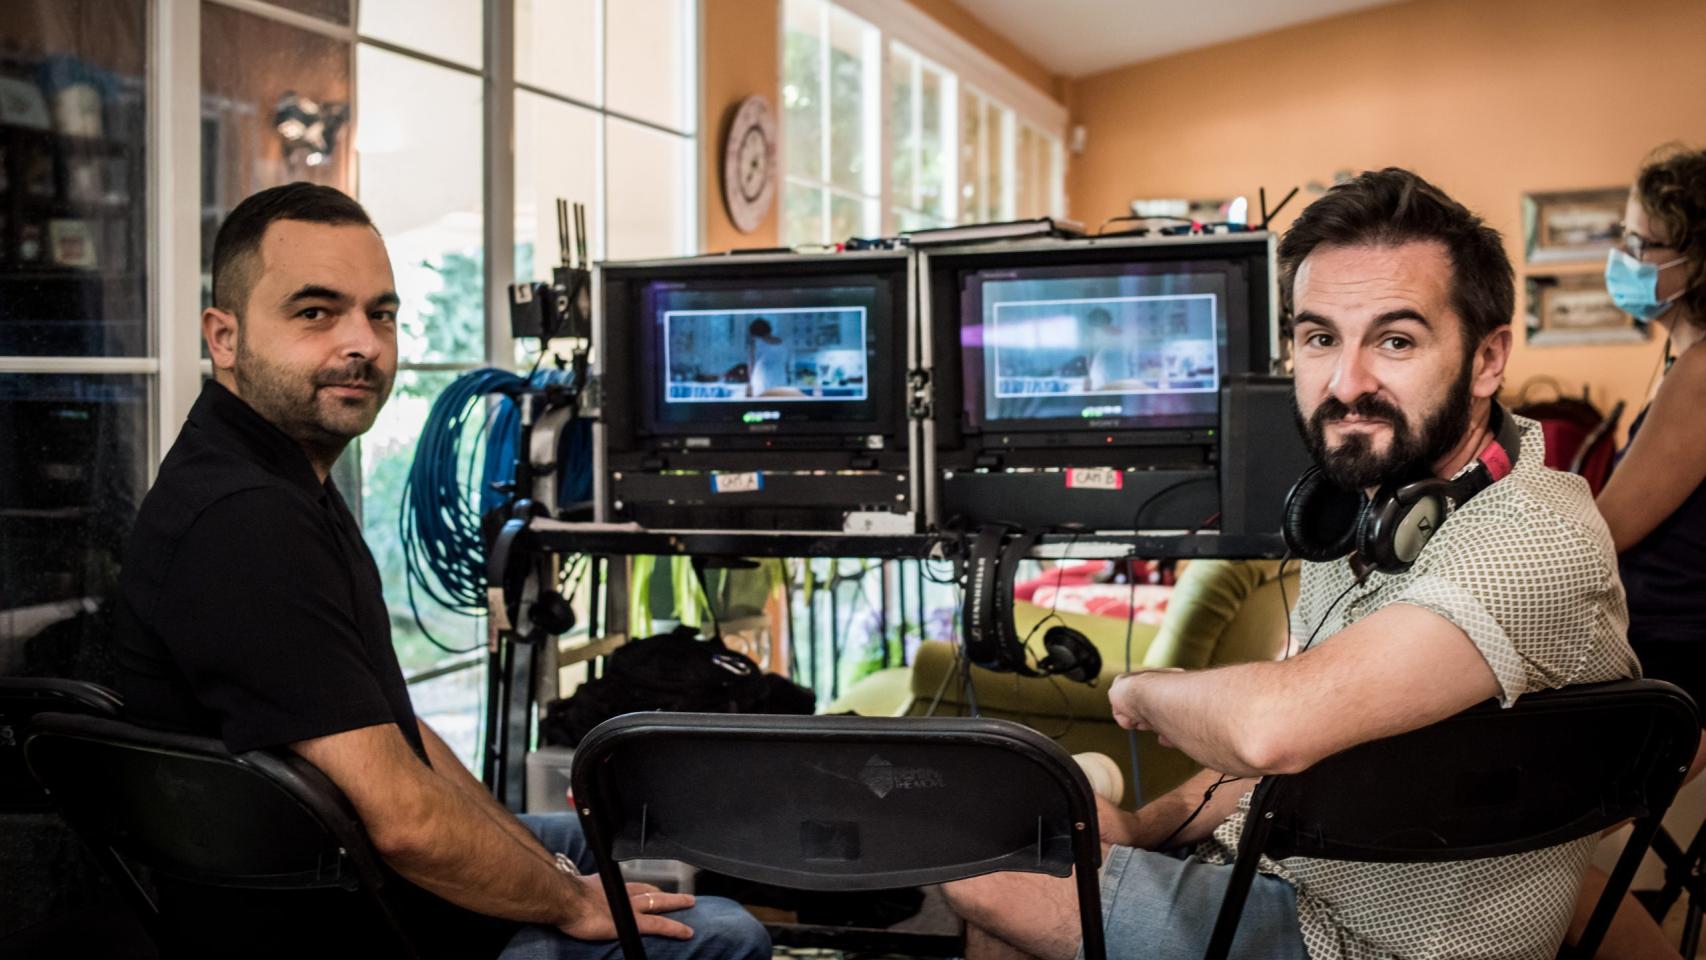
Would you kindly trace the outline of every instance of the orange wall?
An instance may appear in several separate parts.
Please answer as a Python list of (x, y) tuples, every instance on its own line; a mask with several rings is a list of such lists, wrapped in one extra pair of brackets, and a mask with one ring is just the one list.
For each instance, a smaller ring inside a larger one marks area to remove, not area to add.
[[(1706, 146), (1706, 4), (1696, 0), (1414, 0), (1078, 79), (1068, 90), (1075, 121), (1087, 126), (1088, 146), (1069, 166), (1070, 215), (1088, 224), (1125, 211), (1131, 198), (1251, 195), (1264, 185), (1271, 199), (1312, 180), (1330, 184), (1334, 171), (1396, 165), (1413, 168), (1474, 209), (1504, 234), (1519, 276), (1518, 342), (1506, 383), (1514, 389), (1536, 374), (1552, 375), (1574, 392), (1586, 385), (1602, 409), (1622, 398), (1636, 411), (1658, 360), (1659, 345), (1529, 348), (1522, 340), (1520, 196), (1525, 192), (1628, 184), (1642, 155), (1672, 138)], [(1310, 197), (1300, 193), (1280, 221), (1287, 222)]]
[[(735, 105), (748, 94), (763, 94), (780, 116), (780, 0), (701, 0), (701, 200), (704, 213), (704, 251), (720, 251), (734, 248), (774, 246), (779, 243), (779, 195), (764, 223), (754, 233), (742, 234), (733, 227), (722, 199), (721, 162), (724, 129)], [(1061, 80), (951, 0), (907, 0), (915, 6), (1048, 95), (1064, 102), (1065, 85)]]
[(766, 97), (780, 122), (780, 0), (701, 0), (701, 104), (700, 108), (701, 202), (704, 213), (704, 251), (712, 252), (737, 248), (775, 246), (779, 241), (780, 184), (771, 211), (756, 232), (742, 235), (730, 221), (723, 199), (721, 164), (724, 131), (735, 107), (747, 95), (758, 94)]

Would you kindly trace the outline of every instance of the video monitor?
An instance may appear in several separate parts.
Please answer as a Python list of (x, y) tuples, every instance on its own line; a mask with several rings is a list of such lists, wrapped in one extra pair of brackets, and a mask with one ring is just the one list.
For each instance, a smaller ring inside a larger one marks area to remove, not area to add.
[(647, 371), (645, 427), (655, 434), (830, 431), (880, 431), (879, 422), (891, 405), (881, 396), (887, 382), (881, 357), (894, 333), (890, 284), (877, 276), (846, 276), (752, 281), (660, 280), (647, 284), (642, 293)]
[(1229, 331), (1246, 325), (1247, 298), (1241, 266), (1233, 261), (1110, 263), (974, 270), (963, 277), (960, 329), (967, 425), (973, 429), (1022, 430), (1184, 428), (1212, 427), (1217, 424), (1221, 381), (1238, 365), (1229, 354)]

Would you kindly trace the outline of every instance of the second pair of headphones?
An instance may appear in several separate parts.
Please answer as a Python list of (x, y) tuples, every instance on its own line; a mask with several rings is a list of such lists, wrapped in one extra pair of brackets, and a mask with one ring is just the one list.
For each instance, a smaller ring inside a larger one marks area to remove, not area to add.
[(1101, 653), (1082, 633), (1061, 623), (1048, 627), (1041, 640), (1046, 654), (1031, 667), (1024, 638), (1019, 637), (1014, 622), (1014, 585), (1017, 566), (1039, 542), (1042, 533), (1015, 530), (1007, 526), (991, 525), (982, 527), (973, 539), (966, 575), (965, 606), (963, 612), (966, 657), (975, 665), (995, 671), (1016, 673), (1026, 677), (1057, 676), (1092, 685), (1102, 672)]
[(1452, 510), (1457, 509), (1472, 497), (1512, 471), (1520, 449), (1520, 433), (1512, 417), (1495, 401), (1491, 407), (1490, 423), (1494, 437), (1483, 449), (1472, 466), (1453, 480), (1430, 477), (1382, 485), (1370, 499), (1360, 491), (1343, 489), (1328, 479), (1318, 464), (1308, 469), (1290, 490), (1283, 511), (1283, 533), (1291, 555), (1305, 561), (1328, 562), (1354, 553), (1362, 565), (1389, 574), (1404, 572), (1411, 566)]

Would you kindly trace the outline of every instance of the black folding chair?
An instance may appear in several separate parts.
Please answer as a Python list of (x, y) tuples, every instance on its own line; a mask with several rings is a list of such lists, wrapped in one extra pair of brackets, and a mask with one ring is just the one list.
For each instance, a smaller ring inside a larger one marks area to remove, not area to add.
[(0, 813), (40, 813), (52, 810), (52, 803), (45, 792), (28, 773), (24, 760), (22, 746), (26, 726), (37, 714), (49, 712), (76, 713), (115, 718), (120, 715), (121, 701), (117, 694), (106, 688), (89, 682), (52, 678), (0, 677)]
[(1489, 702), (1429, 727), (1346, 750), (1296, 775), (1266, 777), (1255, 787), (1232, 876), (1206, 955), (1209, 960), (1226, 959), (1260, 858), (1306, 857), (1371, 862), (1432, 862), (1504, 856), (1566, 843), (1634, 818), (1635, 827), (1579, 942), (1560, 951), (1560, 957), (1592, 958), (1694, 755), (1701, 725), (1694, 702), (1679, 688), (1661, 681), (1635, 680), (1578, 686), (1522, 696), (1507, 710)]
[(748, 880), (807, 890), (858, 891), (946, 882), (998, 871), (1022, 871), (1065, 877), (1075, 870), (1086, 960), (1105, 960), (1098, 883), (1100, 849), (1093, 796), (1082, 771), (1057, 744), (1026, 727), (1000, 720), (648, 713), (620, 716), (599, 725), (578, 746), (570, 779), (584, 831), (594, 850), (626, 960), (644, 960), (645, 955), (618, 862), (638, 858), (672, 858)]
[[(218, 740), (157, 732), (107, 718), (42, 713), (30, 725), (23, 748), (28, 767), (64, 817), (130, 899), (166, 955), (323, 956), (416, 957), (419, 951), (397, 920), (394, 901), (400, 882), (386, 873), (343, 794), (314, 767), (297, 757), (254, 751), (232, 756)], [(152, 893), (138, 868), (144, 868), (159, 896)]]
[(1686, 892), (1688, 898), (1680, 942), (1680, 951), (1683, 957), (1694, 957), (1698, 952), (1706, 903), (1706, 823), (1697, 830), (1686, 851), (1662, 826), (1653, 838), (1652, 849), (1664, 867), (1665, 879), (1660, 890), (1636, 891), (1635, 896), (1655, 919), (1661, 922), (1680, 897)]

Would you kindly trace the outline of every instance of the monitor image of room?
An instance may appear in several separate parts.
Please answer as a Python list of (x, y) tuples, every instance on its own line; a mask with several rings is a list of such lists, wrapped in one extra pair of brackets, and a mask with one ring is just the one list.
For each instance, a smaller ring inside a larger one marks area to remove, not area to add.
[(664, 398), (670, 404), (833, 401), (863, 401), (867, 396), (866, 310), (861, 306), (720, 310), (677, 310), (664, 312), (666, 380)]
[(1120, 397), (1133, 395), (1214, 392), (1219, 386), (1214, 294), (1153, 295), (995, 302), (984, 358), (991, 368), (996, 399), (1048, 396)]

